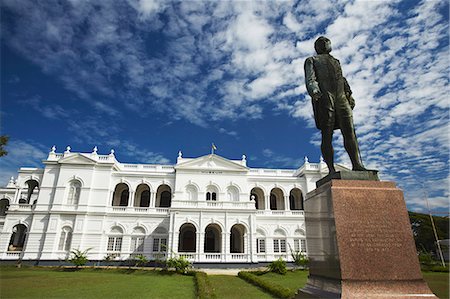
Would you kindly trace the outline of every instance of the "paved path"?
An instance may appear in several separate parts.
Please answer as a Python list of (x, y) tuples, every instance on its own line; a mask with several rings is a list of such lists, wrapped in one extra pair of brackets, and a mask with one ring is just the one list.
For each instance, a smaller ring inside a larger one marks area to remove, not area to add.
[(224, 275), (237, 276), (238, 272), (245, 269), (196, 269), (206, 273), (209, 275)]

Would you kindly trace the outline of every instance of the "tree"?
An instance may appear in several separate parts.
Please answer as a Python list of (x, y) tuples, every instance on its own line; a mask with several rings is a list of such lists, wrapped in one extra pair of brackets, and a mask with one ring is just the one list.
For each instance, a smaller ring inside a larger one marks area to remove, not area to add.
[(1, 135), (0, 138), (0, 157), (5, 156), (8, 154), (8, 153), (4, 147), (6, 146), (9, 140), (9, 136), (5, 135)]
[[(436, 241), (434, 235), (430, 218), (430, 216), (426, 214), (417, 213), (413, 212), (409, 212), (410, 221), (415, 241), (417, 251), (436, 252)], [(449, 220), (447, 217), (433, 216), (436, 228), (437, 234), (440, 240), (447, 239), (449, 238)]]

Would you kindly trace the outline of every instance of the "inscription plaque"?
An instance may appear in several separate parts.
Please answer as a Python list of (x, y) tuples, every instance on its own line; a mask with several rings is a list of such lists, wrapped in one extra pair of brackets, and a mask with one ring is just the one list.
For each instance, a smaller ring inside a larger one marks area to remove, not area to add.
[(332, 180), (307, 194), (305, 201), (305, 217), (308, 252), (310, 260), (310, 274), (307, 284), (303, 291), (323, 297), (334, 297), (351, 298), (362, 296), (361, 298), (379, 298), (406, 295), (410, 298), (434, 297), (422, 277), (402, 191), (392, 182)]

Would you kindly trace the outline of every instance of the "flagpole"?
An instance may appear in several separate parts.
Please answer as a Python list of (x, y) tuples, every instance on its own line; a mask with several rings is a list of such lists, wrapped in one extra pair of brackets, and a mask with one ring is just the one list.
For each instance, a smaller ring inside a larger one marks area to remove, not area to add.
[(445, 262), (443, 256), (442, 251), (438, 237), (434, 222), (429, 205), (428, 196), (427, 192), (426, 192), (425, 188), (424, 188), (427, 207), (429, 214), (433, 230), (435, 239), (437, 244), (437, 247), (440, 259), (443, 267), (445, 267)]

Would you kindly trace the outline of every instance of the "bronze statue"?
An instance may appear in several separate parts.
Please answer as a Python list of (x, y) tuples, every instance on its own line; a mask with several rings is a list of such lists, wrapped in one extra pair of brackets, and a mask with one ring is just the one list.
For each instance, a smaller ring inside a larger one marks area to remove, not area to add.
[(344, 141), (344, 146), (352, 162), (352, 170), (357, 171), (366, 171), (360, 157), (357, 139), (354, 128), (352, 111), (355, 104), (349, 84), (342, 74), (342, 70), (339, 61), (329, 54), (331, 51), (331, 43), (329, 39), (322, 36), (317, 39), (314, 45), (317, 55), (306, 59), (305, 64), (305, 76), (307, 91), (312, 98), (312, 102), (316, 127), (321, 130), (322, 136), (321, 150), (324, 159), (328, 167), (330, 175), (336, 171), (334, 165), (334, 152), (332, 144), (333, 130), (340, 129), (342, 133)]

